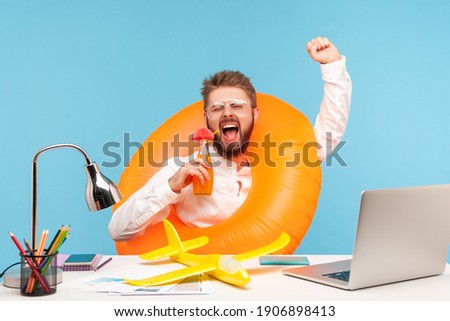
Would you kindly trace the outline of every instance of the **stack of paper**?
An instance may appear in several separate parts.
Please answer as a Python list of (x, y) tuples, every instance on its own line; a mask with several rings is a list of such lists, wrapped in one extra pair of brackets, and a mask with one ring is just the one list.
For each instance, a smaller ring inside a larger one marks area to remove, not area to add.
[(156, 286), (150, 286), (142, 287), (130, 285), (125, 283), (122, 276), (125, 275), (129, 278), (141, 278), (161, 274), (170, 271), (170, 269), (158, 266), (138, 265), (131, 265), (96, 274), (65, 285), (64, 286), (76, 288), (86, 292), (98, 292), (107, 293), (113, 295), (133, 296), (146, 295), (200, 294), (209, 294), (212, 290), (211, 285), (206, 274), (190, 277), (177, 283), (171, 283), (166, 285)]

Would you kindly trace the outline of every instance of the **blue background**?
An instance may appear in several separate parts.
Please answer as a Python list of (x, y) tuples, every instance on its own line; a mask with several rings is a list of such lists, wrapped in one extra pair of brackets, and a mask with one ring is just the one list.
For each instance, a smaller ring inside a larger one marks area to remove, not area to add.
[[(306, 254), (350, 254), (353, 246), (361, 190), (365, 189), (450, 183), (450, 150), (448, 146), (450, 110), (449, 69), (450, 5), (445, 1), (434, 1), (433, 5), (416, 1), (219, 1), (0, 1), (0, 127), (2, 139), (0, 173), (0, 270), (19, 259), (7, 232), (12, 230), (18, 237), (30, 239), (31, 162), (34, 154), (44, 146), (64, 142), (80, 144), (98, 164), (114, 161), (102, 152), (103, 145), (112, 141), (122, 143), (115, 151), (123, 157), (120, 166), (103, 168), (103, 173), (117, 182), (123, 170), (125, 156), (136, 149), (123, 150), (124, 133), (129, 133), (131, 141), (141, 142), (164, 121), (183, 107), (200, 99), (200, 86), (204, 77), (221, 69), (237, 69), (249, 75), (258, 91), (274, 95), (298, 108), (313, 122), (318, 111), (323, 88), (318, 64), (311, 60), (305, 50), (306, 42), (319, 35), (329, 37), (347, 59), (347, 67), (353, 82), (352, 110), (345, 138), (347, 142), (339, 153), (348, 166), (341, 166), (334, 160), (331, 166), (323, 166), (323, 187), (317, 212), (307, 236), (296, 252)], [(40, 159), (39, 234), (45, 227), (54, 233), (61, 224), (70, 224), (73, 231), (62, 249), (66, 252), (97, 252), (114, 255), (116, 249), (107, 232), (111, 209), (90, 214), (84, 202), (84, 161), (74, 150), (57, 150), (42, 155)]]

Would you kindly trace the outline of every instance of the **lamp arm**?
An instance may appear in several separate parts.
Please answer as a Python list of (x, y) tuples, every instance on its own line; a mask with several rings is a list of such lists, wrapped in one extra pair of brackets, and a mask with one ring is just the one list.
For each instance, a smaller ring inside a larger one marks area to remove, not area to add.
[(32, 231), (31, 229), (32, 236), (31, 241), (32, 239), (32, 250), (36, 249), (37, 229), (37, 222), (38, 212), (37, 208), (38, 204), (37, 198), (38, 188), (38, 157), (43, 153), (47, 151), (52, 149), (65, 148), (72, 148), (77, 150), (82, 153), (88, 165), (93, 163), (92, 162), (88, 155), (82, 148), (77, 145), (71, 144), (54, 144), (56, 145), (51, 145), (43, 148), (36, 153), (33, 159), (32, 166), (32, 214), (31, 221)]
[(40, 155), (41, 154), (51, 149), (66, 148), (72, 148), (77, 150), (81, 153), (82, 153), (88, 165), (92, 163), (91, 160), (85, 150), (80, 147), (80, 146), (73, 144), (54, 144), (56, 145), (51, 145), (43, 148), (36, 153), (33, 159), (33, 163), (37, 163), (38, 158)]

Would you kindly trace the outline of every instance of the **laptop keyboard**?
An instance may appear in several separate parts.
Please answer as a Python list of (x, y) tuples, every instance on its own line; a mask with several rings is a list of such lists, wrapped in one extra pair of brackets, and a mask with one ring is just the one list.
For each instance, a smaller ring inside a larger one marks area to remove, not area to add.
[(336, 279), (347, 282), (349, 281), (350, 274), (350, 270), (346, 270), (346, 271), (337, 272), (325, 274), (322, 275), (331, 278)]

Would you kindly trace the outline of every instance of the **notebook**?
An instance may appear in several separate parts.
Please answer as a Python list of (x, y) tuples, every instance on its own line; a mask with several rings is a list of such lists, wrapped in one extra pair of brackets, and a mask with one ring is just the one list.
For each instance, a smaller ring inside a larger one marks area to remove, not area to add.
[(286, 269), (282, 270), (283, 274), (348, 290), (353, 290), (441, 274), (445, 270), (450, 230), (450, 185), (426, 186), (364, 191), (361, 197), (360, 209), (352, 260), (347, 260)]
[(102, 254), (58, 254), (57, 261), (58, 267), (65, 271), (94, 271), (103, 257)]

